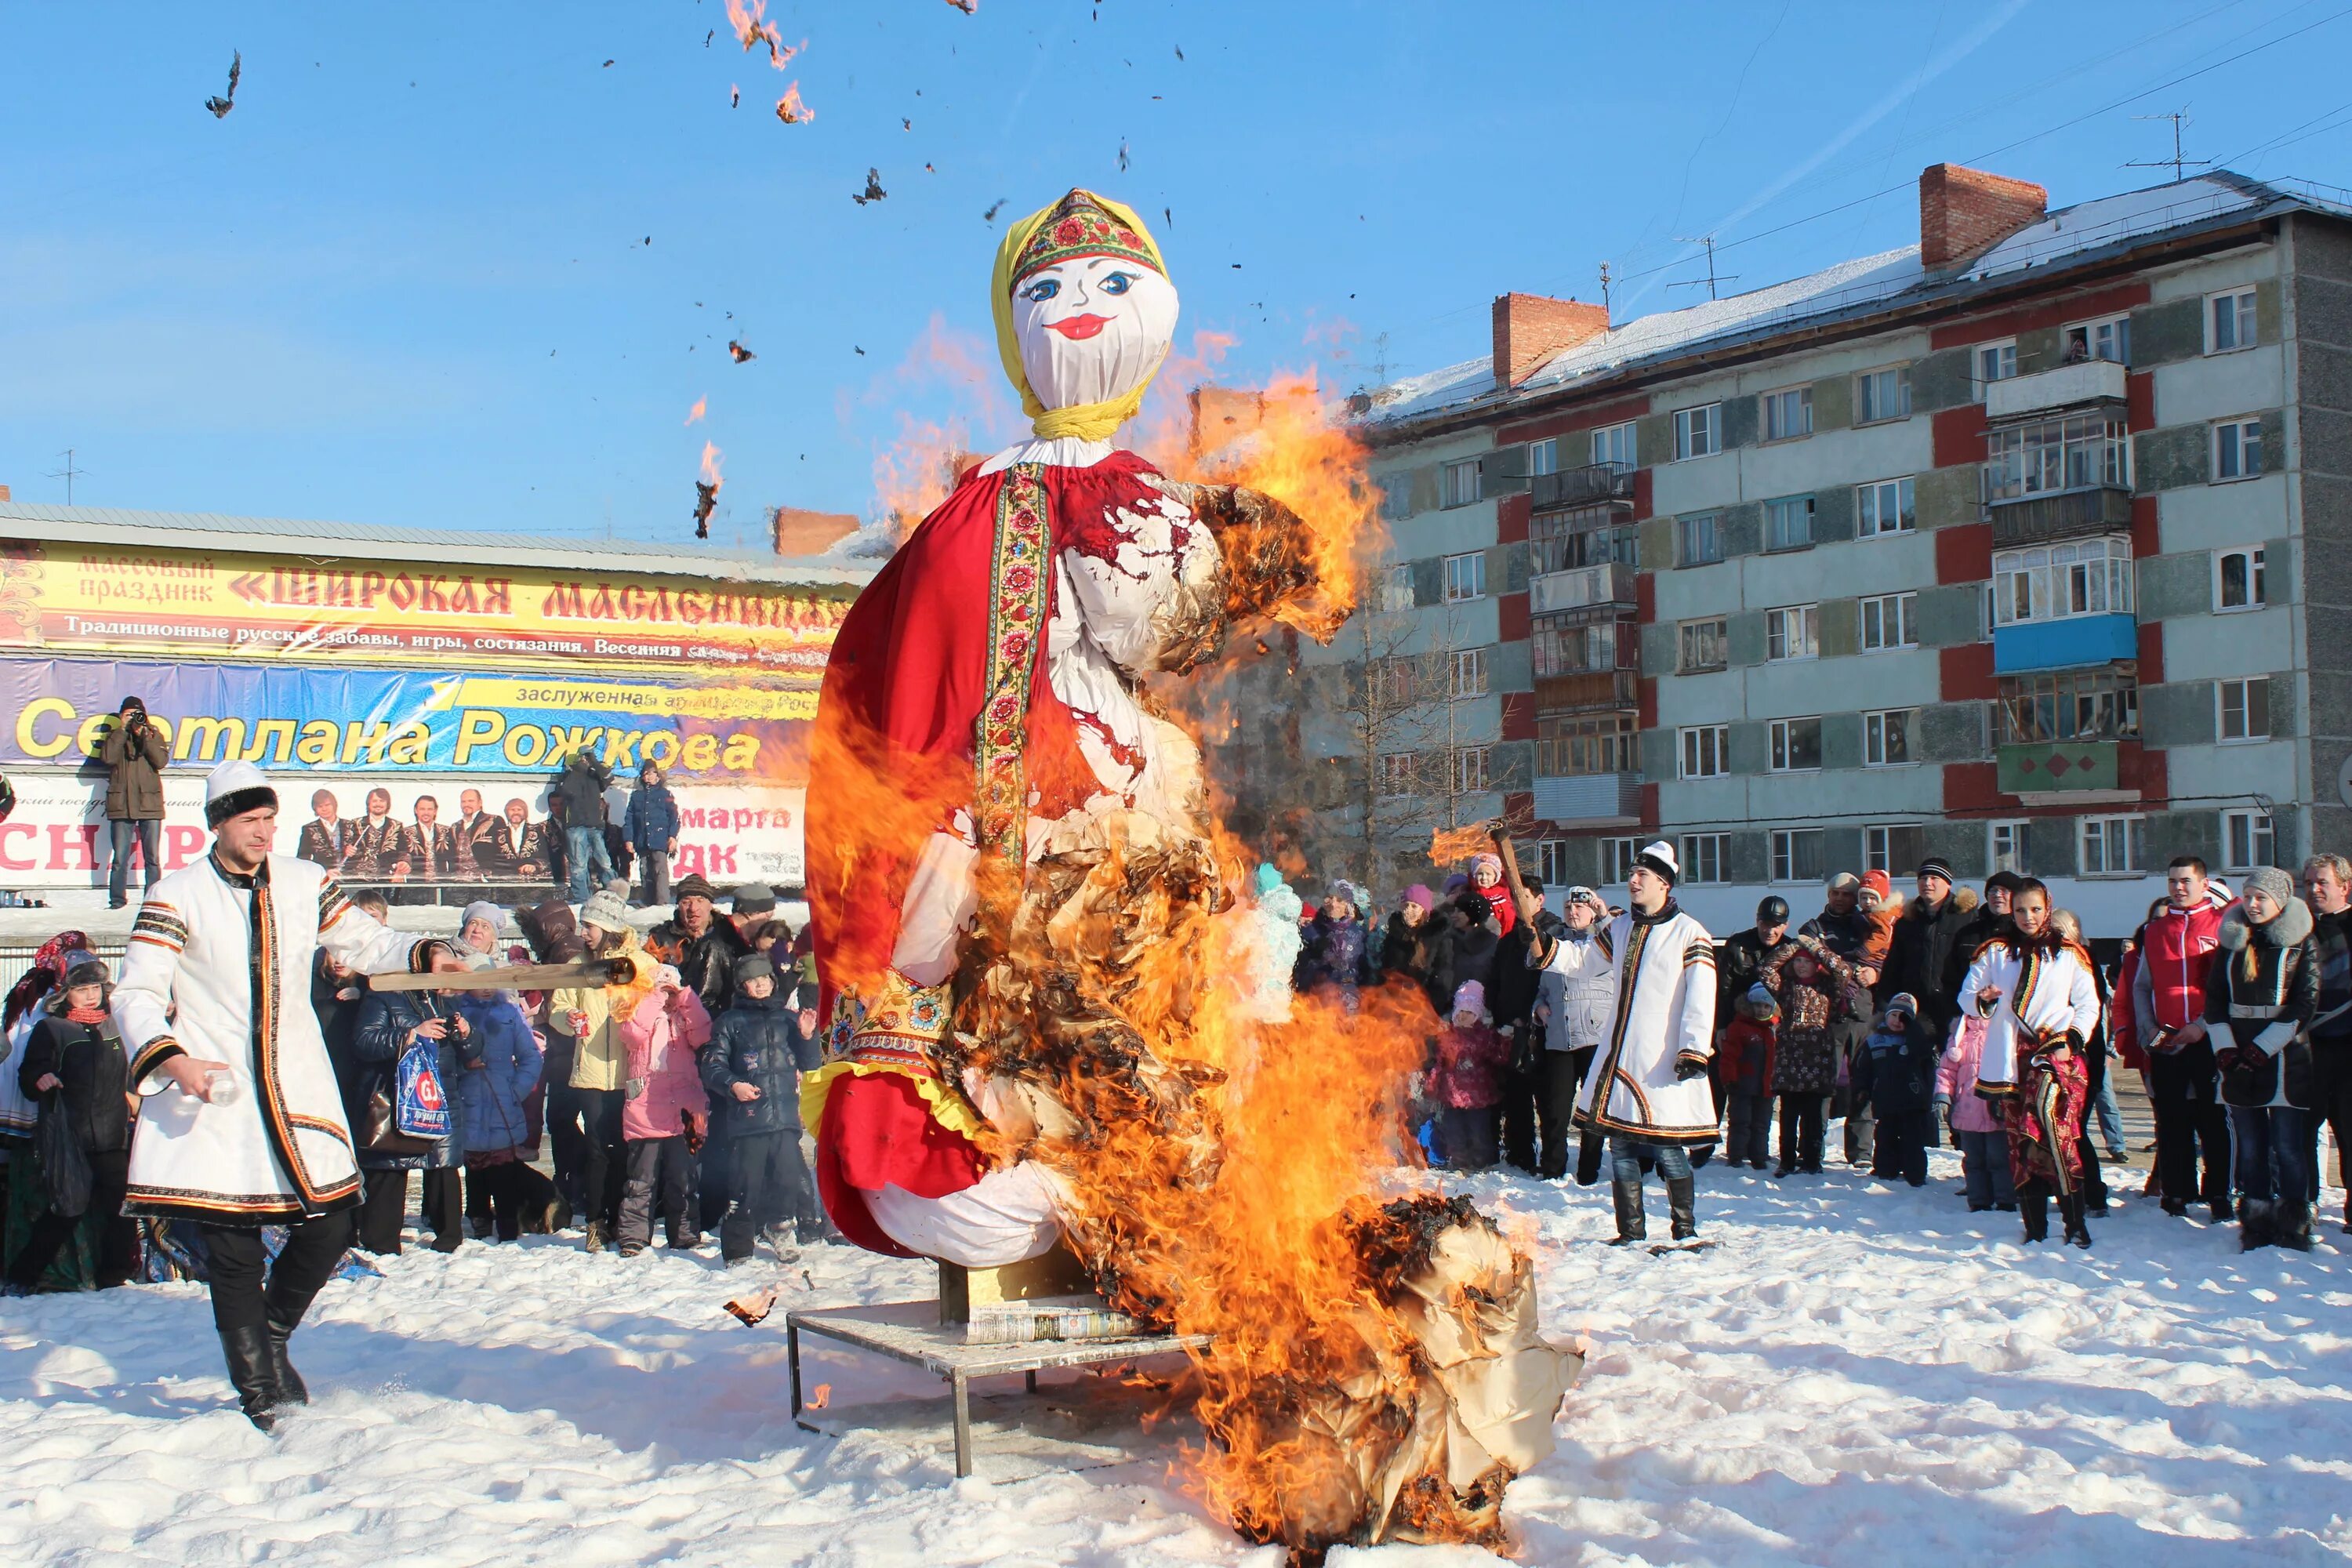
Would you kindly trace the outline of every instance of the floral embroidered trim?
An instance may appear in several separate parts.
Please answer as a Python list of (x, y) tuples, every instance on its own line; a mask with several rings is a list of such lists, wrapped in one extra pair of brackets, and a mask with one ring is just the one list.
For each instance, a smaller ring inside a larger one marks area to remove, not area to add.
[(1025, 860), (1026, 779), (1024, 762), (1027, 717), (1037, 642), (1043, 629), (1050, 544), (1042, 464), (1020, 463), (1007, 468), (1000, 493), (992, 564), (988, 667), (975, 736), (977, 784), (975, 818), (980, 851), (1006, 857), (1015, 868)]
[(1089, 192), (1075, 189), (1068, 193), (1046, 219), (1041, 223), (1012, 267), (1010, 274), (1016, 283), (1039, 268), (1081, 256), (1110, 256), (1139, 262), (1164, 275), (1165, 268), (1148, 238), (1099, 205)]

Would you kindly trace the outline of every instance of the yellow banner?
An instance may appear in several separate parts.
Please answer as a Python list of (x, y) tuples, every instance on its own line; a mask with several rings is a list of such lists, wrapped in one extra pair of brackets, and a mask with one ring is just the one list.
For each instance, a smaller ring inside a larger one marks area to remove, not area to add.
[(571, 572), (435, 563), (338, 561), (324, 566), (289, 557), (20, 543), (0, 552), (0, 647), (75, 652), (396, 665), (401, 667), (628, 670), (673, 674), (682, 666), (784, 678), (774, 684), (814, 689), (854, 586), (797, 585), (603, 571)]

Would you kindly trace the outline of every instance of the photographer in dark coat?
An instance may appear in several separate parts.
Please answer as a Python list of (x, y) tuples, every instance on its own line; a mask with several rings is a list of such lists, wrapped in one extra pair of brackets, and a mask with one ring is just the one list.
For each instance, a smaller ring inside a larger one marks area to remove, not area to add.
[(146, 889), (152, 890), (161, 876), (160, 827), (164, 810), (160, 772), (169, 762), (169, 747), (159, 727), (152, 721), (140, 697), (124, 697), (116, 723), (101, 742), (100, 759), (110, 773), (105, 804), (110, 836), (109, 887), (110, 908), (126, 908), (130, 850), (135, 838), (143, 859)]

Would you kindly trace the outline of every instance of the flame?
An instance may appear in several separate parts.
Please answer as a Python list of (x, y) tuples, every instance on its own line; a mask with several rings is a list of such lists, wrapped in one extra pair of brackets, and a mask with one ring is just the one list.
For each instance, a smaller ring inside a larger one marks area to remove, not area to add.
[[(700, 458), (700, 475), (714, 493), (720, 488), (723, 482), (720, 471), (721, 451), (711, 442), (706, 441)], [(698, 413), (701, 405), (697, 405)]]
[(688, 426), (704, 418), (707, 409), (707, 395), (698, 399), (691, 407), (684, 424)]
[(1480, 854), (1493, 852), (1493, 824), (1482, 823), (1454, 828), (1433, 830), (1429, 856), (1432, 864), (1440, 868), (1470, 859)]
[(803, 124), (814, 120), (814, 110), (808, 108), (802, 100), (797, 84), (789, 84), (784, 93), (776, 102), (775, 110), (777, 118), (786, 125)]

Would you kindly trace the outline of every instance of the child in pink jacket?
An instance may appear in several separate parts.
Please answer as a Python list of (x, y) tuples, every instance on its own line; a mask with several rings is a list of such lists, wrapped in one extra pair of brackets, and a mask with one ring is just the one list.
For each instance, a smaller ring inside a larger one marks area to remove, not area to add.
[(653, 1214), (657, 1204), (671, 1248), (693, 1247), (702, 1239), (690, 1225), (686, 1211), (695, 1149), (700, 1145), (709, 1103), (699, 1077), (698, 1052), (711, 1038), (711, 1022), (700, 997), (684, 986), (677, 969), (664, 964), (656, 970), (655, 983), (621, 1026), (627, 1057), (623, 1122), (627, 1175), (618, 1225), (619, 1251), (624, 1258), (635, 1257), (651, 1243)]
[(1935, 1105), (1948, 1116), (1955, 1144), (1961, 1150), (1968, 1206), (1972, 1213), (1996, 1208), (2013, 1212), (2016, 1207), (2006, 1137), (1993, 1106), (1975, 1093), (1987, 1024), (1984, 1018), (1964, 1016), (1956, 1024), (1952, 1039), (1938, 1063)]

